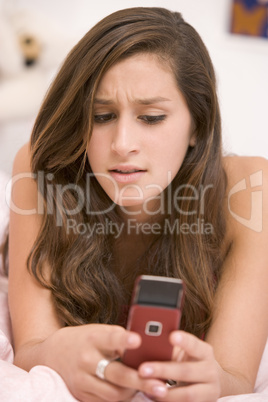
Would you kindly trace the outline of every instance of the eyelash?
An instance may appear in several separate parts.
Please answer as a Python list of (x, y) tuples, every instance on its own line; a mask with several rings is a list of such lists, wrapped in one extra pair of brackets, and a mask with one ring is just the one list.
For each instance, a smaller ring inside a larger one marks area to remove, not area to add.
[[(151, 115), (142, 115), (138, 117), (140, 118), (138, 119), (142, 120), (145, 124), (150, 125), (154, 125), (160, 123), (166, 119), (166, 115), (155, 115), (157, 116)], [(109, 113), (105, 114), (95, 115), (94, 118), (95, 123), (100, 124), (105, 124), (110, 122), (116, 118), (116, 115), (113, 113)]]
[(145, 115), (138, 117), (146, 123), (146, 124), (151, 125), (157, 124), (165, 120), (166, 119), (166, 115), (155, 115), (157, 116), (149, 115)]
[(107, 113), (105, 114), (95, 115), (94, 118), (95, 123), (104, 124), (109, 122), (116, 117), (115, 114), (111, 113)]

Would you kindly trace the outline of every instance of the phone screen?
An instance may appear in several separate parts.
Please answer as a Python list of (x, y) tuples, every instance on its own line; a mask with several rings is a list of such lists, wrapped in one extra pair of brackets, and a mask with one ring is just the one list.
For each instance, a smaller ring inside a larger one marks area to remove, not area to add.
[(134, 303), (141, 305), (158, 306), (170, 308), (176, 308), (180, 307), (182, 299), (183, 291), (183, 285), (181, 281), (177, 279), (168, 278), (168, 280), (165, 280), (165, 277), (142, 276), (140, 281), (139, 281), (135, 299), (134, 298)]

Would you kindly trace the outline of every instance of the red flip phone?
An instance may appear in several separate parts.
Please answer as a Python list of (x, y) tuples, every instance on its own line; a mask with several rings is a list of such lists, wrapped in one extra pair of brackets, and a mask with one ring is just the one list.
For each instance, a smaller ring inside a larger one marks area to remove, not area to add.
[(126, 350), (122, 360), (124, 364), (133, 368), (137, 368), (143, 361), (167, 361), (171, 360), (173, 348), (168, 339), (171, 331), (179, 329), (184, 295), (184, 287), (183, 282), (179, 279), (164, 277), (144, 275), (138, 277), (135, 283), (130, 310), (128, 317), (127, 329), (139, 333), (142, 339), (141, 345), (138, 349)]

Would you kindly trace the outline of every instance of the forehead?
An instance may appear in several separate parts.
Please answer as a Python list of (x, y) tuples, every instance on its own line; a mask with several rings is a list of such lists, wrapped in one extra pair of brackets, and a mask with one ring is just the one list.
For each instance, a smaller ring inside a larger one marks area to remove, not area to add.
[(176, 79), (169, 63), (165, 61), (155, 54), (145, 53), (134, 55), (119, 61), (108, 69), (103, 76), (97, 89), (97, 96), (103, 95), (122, 89), (128, 90), (137, 93), (140, 95), (149, 91), (152, 96), (160, 96), (159, 92), (177, 92), (178, 90)]

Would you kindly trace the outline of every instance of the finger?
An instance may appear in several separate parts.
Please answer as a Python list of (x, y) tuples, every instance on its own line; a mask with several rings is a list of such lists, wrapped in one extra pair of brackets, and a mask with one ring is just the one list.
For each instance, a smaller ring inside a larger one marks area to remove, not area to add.
[(112, 350), (118, 350), (120, 354), (121, 357), (126, 349), (134, 349), (139, 347), (141, 343), (141, 338), (137, 333), (128, 331), (121, 327), (117, 327), (116, 330), (112, 331), (108, 334), (108, 337), (107, 342), (109, 342), (109, 349)]
[(188, 401), (209, 402), (213, 402), (217, 401), (220, 396), (220, 387), (216, 384), (196, 384), (188, 386), (175, 388), (170, 388), (166, 397), (164, 398), (157, 398), (157, 401), (173, 402), (182, 401)]
[(101, 325), (101, 332), (100, 329), (100, 325), (92, 326), (92, 323), (88, 335), (88, 339), (90, 343), (95, 345), (95, 347), (111, 357), (115, 357), (116, 351), (118, 355), (122, 355), (125, 349), (137, 348), (141, 344), (141, 339), (139, 335), (134, 332), (126, 331), (123, 327), (114, 325)]
[(98, 396), (94, 395), (91, 393), (83, 392), (78, 393), (80, 394), (74, 395), (77, 400), (84, 402), (107, 402), (107, 400), (103, 399)]
[(173, 331), (170, 336), (170, 341), (173, 346), (178, 346), (182, 349), (191, 357), (197, 360), (204, 360), (213, 358), (213, 349), (211, 345), (206, 342), (201, 340), (195, 336), (189, 333), (182, 331)]
[(76, 385), (79, 393), (74, 393), (77, 399), (83, 401), (91, 401), (91, 395), (93, 394), (97, 401), (116, 401), (125, 400), (130, 398), (137, 392), (133, 389), (128, 389), (125, 387), (121, 387), (117, 385), (113, 384), (109, 382), (90, 375), (86, 375), (84, 376), (80, 376), (79, 381)]
[(134, 390), (138, 390), (151, 395), (155, 397), (164, 397), (167, 393), (167, 388), (165, 382), (155, 378), (149, 379), (141, 378), (138, 374), (137, 370), (128, 367), (117, 361), (113, 361), (106, 368), (105, 373), (105, 377), (109, 382), (113, 383), (122, 387), (126, 387)]
[(125, 386), (121, 386), (113, 384), (107, 381), (99, 380), (101, 379), (96, 379), (95, 384), (94, 382), (95, 391), (94, 393), (102, 398), (106, 401), (117, 401), (115, 402), (126, 400), (132, 397), (136, 393), (135, 389), (126, 388)]
[(170, 379), (174, 380), (178, 382), (195, 383), (208, 383), (213, 382), (215, 378), (217, 373), (215, 368), (210, 361), (198, 361), (196, 362), (183, 362), (179, 363), (175, 362), (156, 362), (144, 363), (139, 367), (138, 371), (139, 375), (143, 378), (153, 378)]
[(179, 347), (175, 346), (173, 349), (172, 356), (171, 360), (178, 362), (185, 360), (186, 360), (187, 356), (187, 355), (183, 349)]

